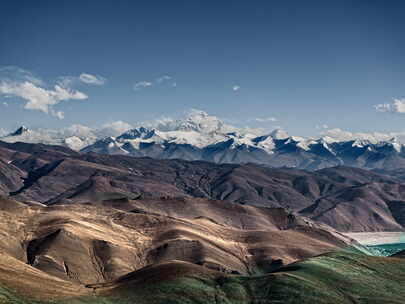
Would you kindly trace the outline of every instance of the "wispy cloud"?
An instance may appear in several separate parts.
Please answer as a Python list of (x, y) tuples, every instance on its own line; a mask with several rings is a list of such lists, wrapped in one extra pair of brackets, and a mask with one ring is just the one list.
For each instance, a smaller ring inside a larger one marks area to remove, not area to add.
[(63, 76), (59, 77), (57, 82), (60, 86), (65, 87), (69, 87), (81, 85), (85, 84), (86, 85), (94, 85), (99, 86), (104, 85), (107, 81), (107, 79), (99, 75), (94, 75), (86, 73), (83, 73), (78, 76)]
[(94, 75), (86, 73), (82, 73), (79, 77), (80, 80), (84, 83), (94, 85), (99, 85), (97, 86), (103, 85), (106, 83), (106, 79), (103, 77), (98, 75)]
[(130, 124), (126, 122), (119, 120), (120, 121), (115, 121), (103, 124), (101, 128), (101, 130), (104, 134), (109, 133), (112, 135), (110, 136), (115, 136), (119, 135), (128, 130), (133, 128), (134, 127)]
[(134, 84), (134, 90), (137, 91), (141, 90), (141, 89), (149, 87), (153, 85), (153, 83), (148, 81), (141, 81)]
[(35, 76), (32, 72), (22, 69), (16, 66), (6, 66), (4, 67), (0, 67), (0, 81), (4, 81), (11, 82), (13, 81), (18, 82), (22, 82), (27, 81), (39, 86), (43, 86), (44, 82), (39, 78)]
[[(71, 87), (74, 83), (75, 79), (80, 79), (80, 77), (74, 77), (70, 76), (66, 77), (60, 77), (56, 84), (49, 86), (43, 81), (28, 71), (15, 67), (6, 67), (0, 69), (0, 95), (8, 97), (17, 97), (26, 101), (24, 108), (30, 110), (37, 110), (56, 117), (60, 119), (64, 119), (64, 112), (55, 110), (54, 107), (62, 101), (75, 100), (84, 100), (89, 97), (84, 93)], [(96, 81), (100, 83), (101, 79), (93, 75), (86, 74), (87, 83)], [(89, 75), (96, 78), (88, 77)]]
[(330, 129), (322, 130), (319, 134), (323, 136), (323, 138), (329, 141), (338, 141), (361, 140), (367, 140), (373, 143), (377, 143), (381, 141), (398, 141), (405, 144), (405, 132), (389, 132), (385, 133), (381, 132), (353, 132), (345, 130), (338, 128), (334, 128)]
[(401, 98), (394, 98), (392, 103), (388, 103), (380, 104), (375, 105), (374, 108), (379, 112), (401, 113), (405, 113), (405, 99)]
[(166, 75), (156, 78), (156, 83), (160, 83), (159, 84), (172, 79), (172, 77), (168, 75)]
[(164, 86), (162, 85), (173, 87), (177, 87), (177, 82), (175, 82), (172, 76), (168, 75), (164, 75), (159, 77), (158, 77), (153, 80), (149, 81), (150, 80), (139, 81), (134, 84), (133, 88), (135, 91), (139, 91), (145, 88), (151, 87), (154, 86)]
[(254, 121), (261, 122), (274, 122), (278, 121), (277, 118), (273, 117), (258, 117), (260, 118), (255, 118)]
[(234, 85), (232, 88), (233, 91), (239, 91), (240, 90), (240, 86), (238, 85)]

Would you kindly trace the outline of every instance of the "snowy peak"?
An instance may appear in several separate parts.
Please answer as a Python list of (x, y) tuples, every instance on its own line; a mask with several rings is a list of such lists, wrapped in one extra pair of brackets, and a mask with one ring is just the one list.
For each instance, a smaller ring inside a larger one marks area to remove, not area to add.
[(20, 127), (15, 131), (8, 135), (9, 136), (11, 137), (23, 135), (25, 133), (29, 132), (30, 130), (26, 127), (23, 125)]
[(216, 117), (208, 115), (205, 111), (193, 111), (189, 115), (184, 122), (180, 123), (179, 130), (186, 131), (190, 131), (190, 130), (198, 132), (207, 134), (221, 131), (224, 125), (224, 123)]
[(147, 139), (153, 137), (155, 134), (155, 130), (153, 129), (149, 129), (144, 127), (140, 127), (138, 128), (132, 129), (127, 131), (119, 136), (117, 138), (118, 141), (126, 140), (139, 139)]
[(190, 131), (197, 132), (203, 134), (221, 133), (225, 133), (229, 131), (233, 131), (235, 128), (227, 125), (222, 121), (218, 117), (210, 115), (204, 111), (196, 110), (192, 110), (185, 118), (181, 119), (164, 119), (159, 121), (155, 126), (156, 129), (163, 132), (175, 131), (192, 132)]
[(290, 137), (288, 133), (284, 130), (280, 129), (276, 129), (270, 133), (270, 136), (275, 139), (285, 139), (289, 137)]
[(210, 115), (203, 111), (194, 110), (183, 119), (163, 119), (154, 124), (134, 128), (127, 124), (129, 130), (122, 133), (123, 129), (115, 133), (101, 129), (94, 129), (80, 125), (76, 125), (60, 130), (51, 130), (41, 129), (29, 130), (24, 125), (9, 135), (1, 137), (2, 141), (13, 142), (17, 141), (61, 145), (84, 152), (94, 152), (108, 154), (122, 154), (136, 156), (146, 156), (156, 158), (177, 158), (191, 160), (202, 160), (223, 163), (240, 163), (251, 162), (275, 166), (298, 167), (308, 169), (316, 169), (344, 164), (368, 168), (375, 166), (386, 166), (387, 160), (392, 162), (391, 167), (403, 162), (405, 167), (405, 150), (399, 139), (392, 136), (379, 140), (363, 136), (357, 139), (339, 140), (335, 137), (325, 136), (317, 139), (292, 136), (282, 129), (277, 129), (266, 133), (255, 129), (237, 128), (226, 124), (215, 116)]
[(353, 141), (352, 146), (355, 147), (361, 148), (366, 147), (372, 144), (369, 140), (361, 139), (357, 139)]

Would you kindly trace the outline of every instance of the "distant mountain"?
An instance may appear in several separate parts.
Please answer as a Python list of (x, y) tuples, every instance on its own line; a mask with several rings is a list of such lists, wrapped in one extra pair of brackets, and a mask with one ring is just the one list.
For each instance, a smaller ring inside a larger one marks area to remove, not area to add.
[(18, 136), (22, 135), (27, 132), (29, 132), (29, 129), (27, 127), (23, 126), (20, 127), (15, 131), (8, 135), (10, 137)]
[[(106, 154), (116, 154), (136, 156), (147, 156), (162, 159), (204, 160), (219, 163), (255, 163), (267, 165), (273, 167), (289, 167), (313, 170), (340, 165), (345, 165), (370, 169), (384, 169), (405, 168), (405, 147), (394, 138), (390, 141), (378, 142), (373, 142), (365, 140), (355, 140), (336, 142), (329, 138), (312, 139), (290, 136), (283, 130), (277, 130), (265, 135), (261, 135), (235, 130), (231, 131), (223, 124), (208, 117), (206, 113), (195, 113), (184, 122), (173, 125), (169, 128), (146, 128), (142, 127), (130, 130), (117, 137), (104, 138), (82, 149), (81, 152), (94, 152)], [(211, 123), (204, 125), (200, 122), (206, 119)]]
[(263, 131), (237, 128), (226, 124), (216, 117), (201, 111), (193, 111), (184, 119), (164, 120), (147, 127), (143, 126), (131, 129), (119, 134), (103, 129), (99, 130), (77, 125), (59, 131), (45, 130), (28, 130), (25, 126), (8, 135), (0, 138), (0, 140), (8, 142), (17, 142), (40, 143), (65, 146), (77, 151), (124, 155), (162, 159), (202, 160), (218, 163), (254, 163), (266, 165), (272, 167), (286, 167), (313, 170), (342, 165), (370, 169), (378, 169), (391, 170), (405, 167), (405, 146), (394, 137), (385, 141), (357, 139), (353, 140), (337, 141), (328, 136), (316, 139), (291, 136), (279, 128), (263, 135)]
[(8, 134), (0, 137), (0, 140), (3, 141), (12, 143), (16, 142), (37, 143), (65, 146), (75, 150), (79, 150), (84, 147), (93, 143), (99, 138), (103, 136), (103, 134), (96, 134), (95, 131), (87, 127), (79, 125), (74, 125), (68, 128), (59, 130), (43, 129), (37, 129), (33, 130), (23, 126)]
[(79, 150), (95, 142), (100, 139), (110, 136), (118, 136), (124, 131), (127, 124), (120, 122), (116, 122), (116, 124), (112, 124), (98, 129), (76, 124), (69, 127), (56, 130), (52, 129), (30, 129), (24, 126), (18, 128), (12, 132), (8, 132), (0, 129), (0, 140), (3, 141), (13, 143), (17, 142), (36, 143), (65, 146), (75, 150)]

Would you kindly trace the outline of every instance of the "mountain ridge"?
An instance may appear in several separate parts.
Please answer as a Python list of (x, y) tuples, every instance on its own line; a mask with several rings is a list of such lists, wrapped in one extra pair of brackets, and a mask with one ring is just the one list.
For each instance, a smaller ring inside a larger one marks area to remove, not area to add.
[(170, 198), (202, 198), (260, 207), (283, 208), (346, 232), (379, 231), (402, 231), (405, 227), (405, 188), (404, 177), (401, 172), (394, 171), (391, 177), (389, 171), (375, 172), (358, 168), (341, 166), (312, 171), (295, 168), (271, 168), (257, 164), (218, 164), (211, 162), (162, 159), (91, 153), (80, 153), (61, 146), (49, 146), (41, 144), (9, 143), (0, 142), (0, 192), (23, 202), (33, 202), (47, 205), (95, 202), (120, 199), (136, 200)]
[(292, 136), (280, 129), (276, 129), (270, 132), (237, 128), (226, 124), (216, 117), (201, 111), (194, 111), (184, 119), (161, 121), (151, 126), (142, 126), (128, 130), (122, 133), (116, 132), (114, 136), (104, 136), (111, 131), (98, 131), (82, 126), (75, 126), (62, 132), (42, 130), (38, 131), (31, 130), (23, 126), (7, 136), (2, 136), (0, 140), (8, 142), (26, 142), (52, 144), (68, 147), (80, 152), (95, 152), (105, 154), (114, 154), (165, 159), (201, 160), (219, 163), (254, 163), (266, 165), (272, 167), (287, 167), (314, 170), (341, 165), (370, 169), (390, 169), (405, 168), (405, 146), (394, 137), (386, 140), (357, 139), (347, 140), (334, 139), (329, 136), (324, 136), (317, 139)]

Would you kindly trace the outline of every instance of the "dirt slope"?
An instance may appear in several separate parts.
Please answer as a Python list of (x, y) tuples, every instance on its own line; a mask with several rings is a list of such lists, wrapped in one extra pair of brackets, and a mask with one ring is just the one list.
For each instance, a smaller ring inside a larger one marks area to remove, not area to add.
[[(249, 274), (267, 272), (280, 266), (300, 259), (348, 246), (352, 241), (328, 227), (313, 223), (288, 213), (284, 209), (278, 208), (272, 209), (249, 206), (233, 205), (226, 202), (192, 198), (164, 200), (110, 201), (94, 204), (81, 204), (42, 206), (35, 204), (28, 205), (4, 198), (0, 202), (0, 249), (2, 253), (0, 272), (0, 282), (24, 292), (29, 289), (42, 295), (41, 287), (49, 281), (49, 288), (60, 283), (62, 289), (68, 289), (60, 295), (68, 294), (73, 290), (81, 290), (85, 285), (106, 283), (148, 266), (174, 261), (182, 261), (227, 274)], [(8, 276), (12, 272), (20, 273), (16, 280)], [(23, 283), (35, 277), (32, 283)]]

